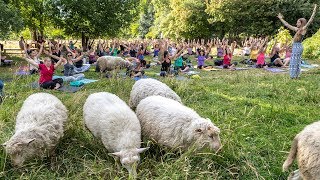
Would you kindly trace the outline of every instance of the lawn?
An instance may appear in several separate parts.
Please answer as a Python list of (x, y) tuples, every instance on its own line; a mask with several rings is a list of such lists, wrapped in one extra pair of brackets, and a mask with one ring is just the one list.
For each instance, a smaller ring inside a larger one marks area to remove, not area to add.
[[(148, 76), (157, 78), (172, 88), (181, 98), (184, 104), (198, 112), (201, 116), (210, 118), (221, 130), (222, 151), (215, 153), (209, 151), (178, 153), (164, 147), (160, 147), (145, 140), (141, 147), (152, 146), (149, 150), (142, 154), (138, 172), (138, 179), (287, 179), (288, 173), (282, 173), (282, 165), (290, 148), (292, 138), (307, 125), (318, 120), (320, 104), (320, 73), (319, 69), (313, 69), (303, 73), (299, 80), (290, 80), (288, 73), (275, 74), (262, 69), (253, 69), (241, 71), (232, 71), (226, 70), (206, 72), (201, 70), (201, 79), (176, 80), (176, 78), (161, 78), (154, 75), (161, 67), (155, 67), (145, 72)], [(0, 179), (128, 179), (128, 173), (119, 163), (115, 163), (101, 143), (94, 138), (83, 126), (82, 108), (86, 99), (91, 93), (104, 91), (114, 93), (128, 103), (131, 88), (135, 81), (129, 78), (107, 79), (102, 79), (97, 82), (87, 85), (77, 93), (72, 94), (46, 90), (33, 89), (27, 85), (39, 79), (37, 75), (25, 77), (13, 76), (14, 71), (24, 62), (15, 57), (16, 65), (9, 67), (0, 67), (0, 79), (5, 79), (5, 96), (4, 101), (0, 106), (0, 143), (6, 142), (12, 135), (14, 130), (15, 120), (24, 100), (30, 95), (37, 92), (47, 92), (56, 95), (65, 105), (69, 111), (69, 119), (64, 136), (55, 151), (56, 156), (28, 162), (23, 168), (13, 168), (2, 147), (0, 151)], [(99, 79), (99, 75), (91, 70), (86, 76), (93, 79)], [(296, 163), (290, 170), (297, 168)]]

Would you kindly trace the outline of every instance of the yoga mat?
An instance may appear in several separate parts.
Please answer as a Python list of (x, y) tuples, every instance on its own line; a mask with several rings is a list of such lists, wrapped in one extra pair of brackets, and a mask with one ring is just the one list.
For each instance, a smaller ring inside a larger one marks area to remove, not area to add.
[[(74, 93), (80, 90), (83, 86), (79, 87), (69, 86), (63, 86), (58, 89), (57, 90), (65, 92)], [(31, 87), (35, 89), (40, 88), (39, 84), (38, 82), (34, 82), (30, 84)]]
[(136, 82), (137, 81), (141, 79), (145, 79), (148, 78), (148, 77), (144, 75), (145, 76), (139, 77), (135, 77), (133, 78)]
[(184, 80), (188, 80), (189, 79), (183, 76), (176, 76), (176, 78), (175, 76), (176, 80), (182, 80), (180, 81)]
[(87, 79), (81, 79), (83, 80), (78, 80), (78, 81), (83, 83), (86, 84), (92, 83), (97, 81), (99, 80)]
[(184, 74), (191, 75), (199, 74), (201, 72), (194, 71), (190, 71)]
[(286, 70), (278, 68), (266, 67), (268, 68), (264, 68), (265, 70), (275, 73), (286, 72)]
[[(247, 70), (251, 68), (248, 68), (236, 67), (235, 70)], [(222, 69), (224, 69), (223, 66), (215, 66), (215, 68)]]
[[(84, 79), (79, 80), (76, 82), (81, 82), (85, 84), (87, 84), (98, 81), (99, 80), (89, 79), (84, 78)], [(64, 76), (53, 76), (53, 79), (62, 78), (64, 81)]]
[(306, 64), (301, 64), (301, 67), (304, 68), (315, 68), (320, 66), (316, 64), (310, 64), (312, 65)]

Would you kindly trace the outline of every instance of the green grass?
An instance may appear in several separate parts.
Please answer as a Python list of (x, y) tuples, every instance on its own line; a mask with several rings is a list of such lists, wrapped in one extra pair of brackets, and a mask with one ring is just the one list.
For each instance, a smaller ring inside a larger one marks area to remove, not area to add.
[[(189, 79), (185, 81), (178, 81), (173, 78), (160, 79), (172, 88), (181, 97), (184, 104), (198, 112), (201, 116), (210, 118), (221, 130), (222, 151), (217, 154), (209, 151), (180, 153), (174, 152), (146, 141), (142, 146), (151, 146), (151, 149), (142, 154), (141, 162), (138, 168), (138, 178), (143, 179), (286, 179), (288, 173), (281, 172), (281, 168), (289, 150), (293, 138), (304, 126), (318, 120), (319, 116), (320, 94), (320, 88), (319, 84), (320, 74), (318, 69), (304, 72), (299, 80), (290, 80), (288, 73), (280, 74), (273, 74), (261, 69), (253, 69), (246, 71), (230, 71), (200, 72), (201, 80)], [(13, 77), (13, 81), (4, 83), (6, 96), (0, 107), (0, 143), (4, 142), (12, 136), (14, 130), (15, 118), (21, 107), (24, 100), (31, 94), (44, 91), (56, 95), (66, 106), (69, 111), (69, 120), (64, 137), (57, 147), (55, 157), (30, 162), (20, 169), (13, 168), (3, 149), (0, 150), (0, 179), (128, 179), (128, 173), (119, 163), (115, 163), (101, 143), (96, 140), (88, 131), (83, 128), (82, 107), (89, 94), (96, 92), (105, 91), (114, 93), (128, 103), (131, 88), (134, 83), (133, 79), (104, 79), (86, 86), (76, 94), (63, 93), (55, 91), (31, 89), (28, 84), (37, 80), (39, 76), (19, 77), (11, 75), (21, 63), (16, 57), (17, 65), (10, 67), (0, 67), (0, 79), (9, 79)], [(99, 75), (94, 72), (87, 72), (86, 76), (97, 80)], [(156, 67), (147, 72), (150, 76), (160, 68)], [(298, 165), (294, 165), (291, 170), (295, 169)]]

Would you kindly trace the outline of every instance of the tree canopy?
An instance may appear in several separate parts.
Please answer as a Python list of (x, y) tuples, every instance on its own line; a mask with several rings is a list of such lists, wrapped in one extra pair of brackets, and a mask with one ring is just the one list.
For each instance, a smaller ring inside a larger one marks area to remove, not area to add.
[(10, 4), (8, 4), (2, 0), (0, 0), (0, 7), (1, 11), (0, 22), (0, 38), (2, 38), (8, 36), (10, 32), (16, 32), (22, 29), (23, 27), (23, 22), (20, 16), (20, 15), (19, 11)]
[[(89, 38), (106, 37), (134, 37), (149, 38), (164, 37), (176, 39), (185, 39), (222, 37), (265, 36), (275, 35), (279, 28), (283, 26), (276, 16), (280, 11), (291, 25), (295, 25), (297, 20), (301, 17), (310, 18), (312, 11), (312, 4), (318, 2), (318, 0), (266, 0), (262, 1), (250, 0), (138, 0), (32, 0), (1, 0), (0, 3), (4, 14), (1, 18), (7, 22), (1, 24), (3, 32), (8, 32), (14, 30), (19, 30), (23, 24), (32, 31), (39, 31), (40, 35), (51, 29), (61, 29), (60, 33), (62, 32), (69, 36), (80, 37), (84, 40)], [(320, 26), (319, 10), (315, 19), (311, 25), (307, 34), (309, 36), (316, 33)]]

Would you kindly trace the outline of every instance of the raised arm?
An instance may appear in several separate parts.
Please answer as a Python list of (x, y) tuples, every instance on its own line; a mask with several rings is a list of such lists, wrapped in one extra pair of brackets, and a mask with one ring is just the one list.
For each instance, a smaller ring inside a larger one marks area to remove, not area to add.
[(60, 60), (54, 65), (54, 69), (57, 69), (62, 63), (68, 61), (62, 57), (58, 59)]
[(44, 47), (44, 43), (42, 42), (40, 46), (40, 49), (37, 55), (36, 54), (36, 58), (39, 58), (42, 53)]
[(290, 29), (294, 31), (297, 31), (298, 29), (298, 28), (293, 26), (288, 23), (283, 19), (283, 16), (280, 12), (277, 17), (278, 17), (283, 24)]
[(25, 60), (29, 63), (37, 68), (39, 68), (39, 66), (34, 60), (30, 59), (28, 55), (26, 53), (25, 58)]
[(77, 55), (73, 52), (71, 50), (66, 44), (66, 41), (64, 44), (65, 48), (66, 46), (67, 51), (71, 53), (73, 58), (77, 57), (75, 56)]
[(315, 4), (314, 7), (313, 12), (309, 20), (305, 26), (303, 27), (304, 31), (312, 22), (316, 14), (317, 4)]
[(57, 60), (60, 60), (61, 58), (57, 56), (53, 55), (51, 55), (53, 54), (47, 51), (44, 51), (44, 54)]
[(77, 58), (73, 60), (73, 62), (77, 62), (81, 60), (82, 59), (83, 59), (84, 54), (81, 54), (81, 55), (77, 57)]

